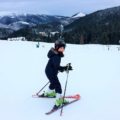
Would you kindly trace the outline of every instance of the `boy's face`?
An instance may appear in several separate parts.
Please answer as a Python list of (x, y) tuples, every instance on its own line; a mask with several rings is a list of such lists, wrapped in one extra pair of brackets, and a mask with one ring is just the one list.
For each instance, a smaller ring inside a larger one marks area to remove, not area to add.
[(63, 53), (65, 49), (64, 47), (60, 47), (58, 50), (58, 52), (62, 52)]

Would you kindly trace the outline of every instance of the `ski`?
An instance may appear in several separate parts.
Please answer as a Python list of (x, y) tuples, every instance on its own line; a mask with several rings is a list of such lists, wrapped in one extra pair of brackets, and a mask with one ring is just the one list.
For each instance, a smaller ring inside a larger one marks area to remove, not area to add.
[(56, 109), (53, 108), (53, 109), (46, 113), (44, 114), (49, 115), (55, 112), (63, 107), (65, 107), (69, 105), (78, 101), (80, 99), (76, 99), (74, 100), (73, 100), (70, 102), (66, 104), (65, 104), (62, 106)]
[(32, 95), (33, 98), (56, 98), (54, 97), (50, 97), (38, 95)]
[[(70, 95), (64, 97), (66, 98), (77, 99), (81, 98), (80, 97), (80, 95), (78, 94), (74, 95)], [(56, 98), (54, 97), (50, 97), (38, 95), (32, 95), (33, 98)]]

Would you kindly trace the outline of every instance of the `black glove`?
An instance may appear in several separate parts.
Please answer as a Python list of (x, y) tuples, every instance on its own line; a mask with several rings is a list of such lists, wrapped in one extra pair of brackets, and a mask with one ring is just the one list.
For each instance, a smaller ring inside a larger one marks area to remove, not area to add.
[(64, 71), (68, 71), (66, 70), (70, 71), (68, 70), (73, 70), (72, 65), (71, 67), (71, 63), (69, 63), (64, 67)]
[(69, 63), (65, 66), (60, 66), (59, 69), (60, 72), (63, 72), (69, 70), (67, 71), (72, 70), (73, 70), (71, 64), (72, 63)]

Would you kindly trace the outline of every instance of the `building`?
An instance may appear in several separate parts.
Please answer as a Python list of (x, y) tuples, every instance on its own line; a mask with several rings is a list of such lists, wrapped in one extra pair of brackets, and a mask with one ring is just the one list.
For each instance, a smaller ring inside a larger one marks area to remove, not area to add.
[(15, 38), (9, 38), (6, 40), (11, 41), (26, 41), (26, 38), (24, 37), (17, 37)]

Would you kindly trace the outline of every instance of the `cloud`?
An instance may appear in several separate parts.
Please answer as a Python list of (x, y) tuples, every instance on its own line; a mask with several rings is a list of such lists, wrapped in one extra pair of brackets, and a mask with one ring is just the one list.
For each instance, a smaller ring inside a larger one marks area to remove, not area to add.
[(1, 0), (0, 3), (0, 12), (5, 12), (3, 11), (10, 12), (27, 13), (32, 13), (47, 14), (65, 15), (69, 15), (69, 16), (77, 12), (81, 12), (88, 13), (98, 10), (106, 8), (120, 5), (120, 0)]

